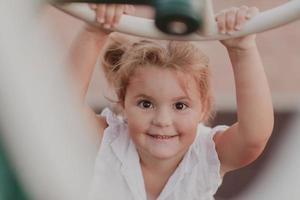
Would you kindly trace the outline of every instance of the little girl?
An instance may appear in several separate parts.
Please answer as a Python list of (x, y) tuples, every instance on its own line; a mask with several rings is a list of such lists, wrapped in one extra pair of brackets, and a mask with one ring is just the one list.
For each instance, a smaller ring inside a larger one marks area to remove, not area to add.
[[(273, 126), (273, 111), (268, 84), (255, 42), (255, 35), (221, 41), (228, 51), (235, 77), (238, 121), (229, 127), (225, 126), (219, 126), (212, 128), (204, 126), (211, 116), (213, 98), (211, 94), (209, 66), (208, 58), (198, 49), (189, 42), (163, 41), (155, 41), (143, 39), (128, 39), (123, 35), (114, 33), (109, 35), (105, 32), (96, 28), (87, 26), (80, 34), (73, 46), (71, 55), (74, 63), (73, 74), (78, 80), (82, 97), (82, 104), (99, 128), (100, 148), (96, 159), (94, 179), (92, 185), (90, 199), (97, 200), (153, 200), (211, 200), (222, 181), (223, 176), (228, 172), (242, 167), (254, 161), (262, 152), (271, 134)], [(103, 48), (102, 65), (106, 78), (115, 91), (117, 98), (118, 114), (107, 108), (100, 115), (96, 115), (84, 102), (91, 75), (100, 52)], [(217, 15), (216, 19), (220, 32), (224, 34), (231, 34), (235, 31), (241, 29), (248, 19), (258, 13), (257, 9), (243, 6), (223, 11)], [(91, 5), (97, 16), (97, 21), (107, 29), (117, 24), (122, 14), (132, 12), (132, 7), (125, 5)]]

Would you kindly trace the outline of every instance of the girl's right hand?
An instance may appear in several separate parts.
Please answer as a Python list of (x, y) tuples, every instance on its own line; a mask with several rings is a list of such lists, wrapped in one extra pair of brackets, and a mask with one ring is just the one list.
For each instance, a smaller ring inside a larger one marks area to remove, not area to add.
[(108, 29), (115, 27), (120, 21), (121, 18), (123, 14), (134, 14), (135, 10), (134, 6), (130, 5), (118, 4), (89, 4), (89, 7), (96, 12), (96, 21), (101, 24), (103, 28)]

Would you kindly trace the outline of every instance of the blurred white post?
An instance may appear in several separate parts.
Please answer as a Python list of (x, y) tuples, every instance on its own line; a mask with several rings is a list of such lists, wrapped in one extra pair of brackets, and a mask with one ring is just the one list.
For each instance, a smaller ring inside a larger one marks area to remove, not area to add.
[(41, 2), (35, 1), (5, 0), (0, 2), (0, 22), (1, 26), (0, 37), (0, 117), (1, 139), (16, 170), (23, 187), (32, 199), (41, 200), (78, 200), (86, 199), (89, 184), (93, 171), (93, 163), (96, 150), (96, 128), (88, 122), (87, 118), (81, 109), (74, 87), (67, 72), (63, 57), (55, 45), (55, 41), (46, 33), (47, 29), (39, 20), (39, 12), (41, 12)]

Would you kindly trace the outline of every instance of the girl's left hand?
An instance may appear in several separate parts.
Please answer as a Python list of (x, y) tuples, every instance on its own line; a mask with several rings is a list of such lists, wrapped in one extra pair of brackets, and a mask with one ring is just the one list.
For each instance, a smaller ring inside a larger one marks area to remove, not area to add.
[[(246, 22), (259, 13), (259, 12), (258, 8), (254, 7), (253, 7), (242, 6), (238, 8), (234, 7), (227, 10), (225, 10), (220, 13), (216, 15), (216, 20), (218, 27), (220, 33), (225, 34), (231, 35), (232, 34), (236, 31), (238, 31), (242, 29)], [(227, 49), (231, 49), (244, 50), (248, 49), (256, 45), (255, 43), (255, 39), (256, 35), (252, 34), (253, 35), (249, 35), (241, 37), (230, 39), (228, 39), (220, 41)]]
[(96, 4), (92, 3), (88, 5), (91, 9), (95, 11), (96, 15), (96, 21), (102, 25), (103, 25), (104, 28), (108, 29), (113, 28), (118, 25), (123, 14), (134, 14), (135, 10), (135, 8), (133, 5), (121, 4)]

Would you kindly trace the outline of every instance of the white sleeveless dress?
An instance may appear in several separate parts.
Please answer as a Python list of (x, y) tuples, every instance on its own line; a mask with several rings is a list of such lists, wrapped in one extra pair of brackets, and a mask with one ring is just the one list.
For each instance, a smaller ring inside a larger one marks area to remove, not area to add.
[[(95, 170), (89, 198), (91, 200), (147, 200), (146, 195), (143, 178), (139, 161), (139, 157), (134, 144), (128, 134), (127, 126), (123, 119), (117, 116), (107, 108), (100, 114), (106, 118), (108, 126), (104, 131), (102, 142), (95, 163)], [(213, 140), (213, 135), (220, 130), (225, 130), (228, 126), (218, 126), (212, 129), (199, 123), (197, 130), (197, 136), (194, 142), (173, 174), (172, 174), (157, 200), (214, 200), (213, 196), (221, 184), (222, 180), (220, 173), (220, 164)]]

